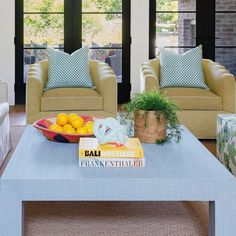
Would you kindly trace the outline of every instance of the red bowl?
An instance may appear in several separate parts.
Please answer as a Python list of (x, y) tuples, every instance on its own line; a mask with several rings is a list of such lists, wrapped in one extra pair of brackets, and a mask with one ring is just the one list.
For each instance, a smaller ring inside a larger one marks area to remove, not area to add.
[[(52, 116), (54, 117), (50, 117), (44, 118), (35, 122), (33, 125), (36, 129), (37, 129), (48, 139), (52, 141), (67, 143), (78, 143), (80, 139), (80, 137), (94, 137), (93, 135), (89, 134), (90, 135), (71, 134), (63, 133), (50, 130), (49, 129), (50, 125), (56, 122), (56, 116)], [(94, 116), (82, 115), (84, 116), (80, 116), (84, 119), (85, 122), (90, 121), (95, 121), (100, 118), (92, 117)]]

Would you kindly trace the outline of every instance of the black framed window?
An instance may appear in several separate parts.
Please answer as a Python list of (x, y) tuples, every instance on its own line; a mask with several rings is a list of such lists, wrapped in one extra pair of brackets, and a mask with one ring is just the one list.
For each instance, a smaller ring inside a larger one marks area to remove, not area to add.
[(23, 48), (24, 52), (23, 56), (24, 70), (24, 76), (23, 81), (26, 82), (27, 78), (28, 69), (30, 65), (48, 58), (45, 48), (48, 46), (54, 47), (56, 49), (64, 50), (64, 0), (50, 1), (40, 1), (28, 0), (24, 1), (23, 20)]
[(197, 45), (202, 44), (203, 46), (203, 57), (217, 61), (223, 65), (232, 73), (236, 76), (236, 6), (236, 2), (229, 0), (208, 0), (204, 1), (200, 0), (150, 0), (150, 58), (154, 58), (158, 53), (158, 46), (164, 46), (176, 52), (181, 53)]
[(46, 47), (51, 46), (57, 49), (70, 53), (81, 47), (86, 45), (90, 47), (89, 58), (103, 61), (109, 64), (112, 68), (117, 78), (119, 96), (119, 103), (126, 102), (130, 97), (130, 0), (50, 0), (16, 0), (16, 78), (15, 85), (16, 103), (25, 103), (25, 85), (27, 78), (27, 73), (30, 65), (42, 60), (47, 59)]
[(181, 53), (187, 50), (196, 46), (196, 2), (194, 1), (189, 5), (189, 1), (167, 0), (150, 0), (150, 58), (153, 58), (160, 53), (159, 52), (158, 48), (163, 47), (167, 48), (175, 52)]
[(226, 0), (218, 0), (216, 1), (215, 12), (215, 60), (222, 64), (223, 65), (232, 73), (236, 76), (236, 1)]
[(103, 61), (108, 63), (112, 68), (116, 75), (118, 83), (122, 83), (122, 0), (117, 0), (115, 4), (109, 5), (108, 6), (105, 0), (102, 4), (102, 0), (99, 6), (93, 0), (82, 0), (82, 45), (90, 45), (90, 58)]

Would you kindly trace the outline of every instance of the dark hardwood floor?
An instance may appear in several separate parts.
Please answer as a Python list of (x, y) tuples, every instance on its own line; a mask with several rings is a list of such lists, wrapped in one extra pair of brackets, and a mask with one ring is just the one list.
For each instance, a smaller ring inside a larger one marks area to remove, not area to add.
[(10, 118), (11, 126), (27, 125), (26, 124), (26, 115), (25, 106), (23, 105), (16, 105), (14, 106), (10, 106)]

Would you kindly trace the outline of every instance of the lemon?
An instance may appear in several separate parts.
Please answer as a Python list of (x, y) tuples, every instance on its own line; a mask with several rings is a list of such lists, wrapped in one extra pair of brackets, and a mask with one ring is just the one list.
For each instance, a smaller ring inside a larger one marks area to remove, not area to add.
[(88, 134), (88, 131), (86, 127), (79, 127), (77, 130), (77, 134), (84, 135), (84, 134)]
[(58, 114), (56, 120), (58, 125), (63, 126), (67, 124), (68, 122), (68, 118), (67, 114), (63, 113), (59, 113), (61, 114)]
[(68, 115), (68, 122), (71, 124), (74, 119), (78, 117), (79, 116), (75, 113), (72, 113)]
[(92, 134), (90, 135), (94, 134), (93, 131), (93, 127), (92, 126), (88, 126), (86, 127), (88, 134)]
[(64, 133), (71, 134), (76, 134), (76, 130), (72, 127), (68, 127), (67, 129), (64, 129)]
[(94, 123), (93, 121), (88, 121), (85, 123), (85, 127), (93, 127)]
[(73, 128), (71, 124), (67, 124), (63, 126), (63, 131), (65, 131), (65, 130)]
[(49, 129), (56, 132), (63, 132), (63, 128), (59, 125), (57, 123), (53, 123), (55, 124), (50, 125)]
[(75, 129), (79, 129), (78, 128), (83, 126), (84, 125), (84, 121), (83, 118), (82, 118), (80, 116), (76, 117), (76, 118), (72, 120), (71, 124)]

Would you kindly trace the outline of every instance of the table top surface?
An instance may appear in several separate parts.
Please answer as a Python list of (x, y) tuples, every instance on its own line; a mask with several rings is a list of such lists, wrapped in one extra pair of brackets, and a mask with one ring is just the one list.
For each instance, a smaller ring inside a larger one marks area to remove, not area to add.
[(95, 179), (115, 179), (119, 178), (138, 179), (136, 178), (144, 179), (148, 178), (157, 179), (190, 179), (195, 180), (204, 179), (208, 180), (217, 179), (230, 179), (234, 178), (226, 169), (186, 128), (183, 128), (182, 140), (178, 143), (173, 142), (162, 145), (150, 144), (143, 144), (146, 168), (78, 168), (78, 144), (72, 144), (58, 143), (47, 140), (41, 133), (31, 126), (28, 126), (25, 131), (17, 147), (2, 176), (2, 180), (72, 180)]

